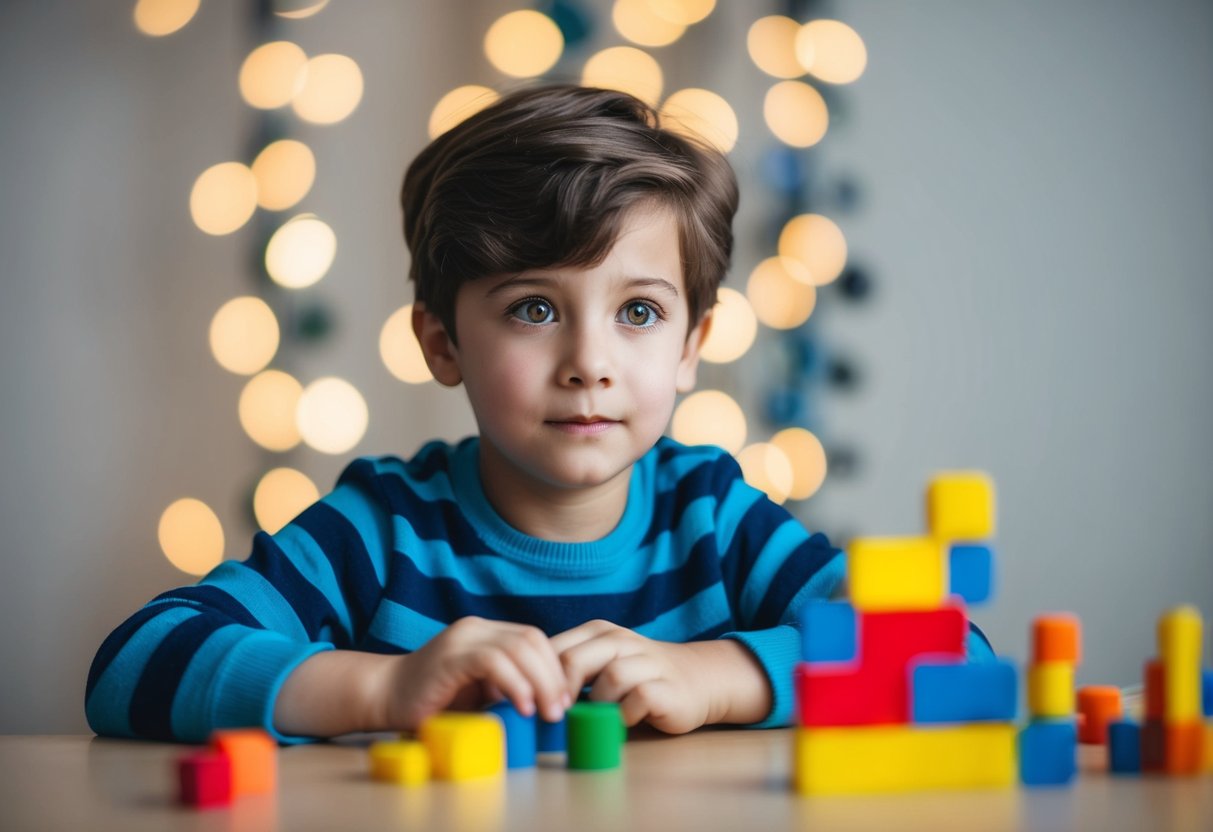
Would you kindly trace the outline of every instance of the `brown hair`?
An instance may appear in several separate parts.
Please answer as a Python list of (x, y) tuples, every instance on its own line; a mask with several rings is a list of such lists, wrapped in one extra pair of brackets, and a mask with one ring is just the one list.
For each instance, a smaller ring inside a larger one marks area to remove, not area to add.
[(656, 110), (624, 92), (559, 84), (527, 88), (508, 95), (433, 140), (409, 166), (403, 183), (404, 235), (412, 256), (409, 277), (415, 284), (415, 297), (436, 315), (454, 340), (454, 303), (460, 284), (478, 278), (560, 266), (592, 267), (604, 260), (614, 243), (626, 209), (651, 199), (674, 211), (680, 230), (680, 250), (692, 327), (715, 303), (717, 288), (729, 266), (733, 244), (732, 221), (739, 201), (735, 174), (723, 155), (707, 145), (661, 127)]

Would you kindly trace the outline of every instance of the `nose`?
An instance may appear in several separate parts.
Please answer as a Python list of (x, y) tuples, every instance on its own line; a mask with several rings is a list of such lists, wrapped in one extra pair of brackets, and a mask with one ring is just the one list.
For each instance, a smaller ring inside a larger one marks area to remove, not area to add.
[(615, 379), (614, 363), (612, 359), (608, 334), (590, 326), (570, 326), (565, 330), (558, 372), (559, 382), (564, 386), (587, 388), (613, 386)]

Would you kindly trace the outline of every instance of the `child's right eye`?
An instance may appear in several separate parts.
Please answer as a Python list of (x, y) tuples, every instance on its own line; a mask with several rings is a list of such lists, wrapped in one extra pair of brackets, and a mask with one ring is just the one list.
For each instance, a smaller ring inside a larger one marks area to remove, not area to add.
[(529, 324), (540, 324), (549, 322), (553, 315), (553, 310), (550, 304), (540, 299), (528, 299), (515, 304), (510, 310), (510, 315)]

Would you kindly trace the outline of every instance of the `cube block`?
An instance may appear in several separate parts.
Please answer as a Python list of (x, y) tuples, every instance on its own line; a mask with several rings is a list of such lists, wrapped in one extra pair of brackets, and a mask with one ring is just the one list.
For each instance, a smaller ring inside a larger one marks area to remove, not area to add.
[(968, 604), (973, 605), (983, 603), (993, 596), (993, 552), (987, 545), (959, 544), (950, 547), (948, 572), (950, 594), (961, 598)]
[(459, 781), (499, 775), (504, 772), (506, 759), (505, 730), (500, 718), (493, 714), (444, 712), (428, 718), (420, 727), (420, 739), (429, 753), (433, 776), (437, 779)]
[(1074, 777), (1077, 769), (1077, 733), (1074, 721), (1069, 719), (1032, 721), (1019, 732), (1019, 744), (1020, 779), (1026, 786), (1067, 785)]
[(869, 726), (858, 728), (796, 728), (794, 740), (794, 788), (803, 795), (905, 792), (922, 790), (1000, 787), (1013, 785), (1015, 774), (1015, 729), (1009, 724), (993, 723), (961, 726)]
[(568, 753), (568, 768), (580, 770), (600, 770), (618, 768), (622, 761), (622, 750), (626, 736), (626, 730), (618, 703), (581, 701), (574, 704), (566, 713)]
[(507, 765), (508, 769), (529, 768), (535, 766), (537, 751), (537, 716), (523, 716), (511, 702), (507, 700), (498, 703), (489, 708), (490, 712), (495, 714), (501, 719), (505, 729), (507, 748)]
[(277, 744), (268, 733), (260, 729), (226, 729), (213, 732), (210, 739), (210, 747), (227, 756), (231, 763), (232, 788), (233, 796), (274, 792), (277, 784)]
[(941, 543), (928, 537), (875, 537), (855, 539), (848, 547), (847, 569), (850, 600), (856, 609), (861, 611), (928, 610), (942, 606), (947, 595), (946, 566)]
[(1144, 773), (1160, 773), (1164, 771), (1166, 758), (1166, 736), (1164, 723), (1161, 719), (1147, 718), (1143, 721), (1141, 728), (1141, 768)]
[(986, 663), (970, 664), (954, 661), (943, 663), (920, 659), (911, 665), (912, 680), (911, 703), (913, 722), (918, 724), (1011, 721), (1016, 717), (1018, 693), (1018, 676), (1015, 665), (1005, 659)]
[(231, 763), (227, 755), (214, 751), (184, 755), (177, 760), (177, 768), (179, 788), (179, 799), (182, 804), (199, 808), (226, 805), (232, 801), (232, 786)]
[(1164, 761), (1163, 770), (1170, 775), (1192, 775), (1200, 772), (1203, 761), (1203, 745), (1205, 737), (1205, 725), (1199, 721), (1177, 723), (1165, 722), (1163, 727), (1164, 733)]
[(1032, 626), (1032, 648), (1031, 663), (1052, 662), (1068, 662), (1076, 665), (1081, 663), (1081, 629), (1079, 619), (1075, 615), (1067, 613), (1057, 613), (1035, 617)]
[(1077, 711), (1084, 718), (1079, 721), (1079, 742), (1085, 744), (1104, 745), (1107, 741), (1108, 724), (1121, 718), (1123, 709), (1120, 689), (1114, 686), (1085, 686), (1077, 690)]
[(1137, 723), (1126, 720), (1117, 720), (1109, 723), (1107, 732), (1108, 752), (1108, 767), (1111, 772), (1117, 774), (1141, 774), (1141, 729)]
[(373, 779), (408, 786), (420, 785), (430, 781), (431, 769), (429, 754), (424, 745), (417, 741), (400, 740), (374, 742), (369, 749), (371, 775)]
[(1029, 666), (1027, 683), (1029, 713), (1031, 717), (1048, 718), (1061, 718), (1072, 717), (1075, 712), (1074, 665), (1068, 662), (1046, 662)]
[(995, 530), (995, 507), (994, 484), (987, 474), (975, 471), (942, 472), (928, 483), (926, 498), (927, 527), (930, 535), (940, 540), (957, 541), (976, 541), (993, 537)]
[(801, 610), (802, 657), (805, 662), (813, 663), (847, 662), (857, 659), (858, 635), (858, 622), (855, 609), (849, 602), (841, 601), (809, 600)]
[(556, 722), (548, 722), (540, 718), (536, 721), (537, 745), (537, 752), (542, 753), (565, 753), (567, 746), (567, 732), (566, 719)]

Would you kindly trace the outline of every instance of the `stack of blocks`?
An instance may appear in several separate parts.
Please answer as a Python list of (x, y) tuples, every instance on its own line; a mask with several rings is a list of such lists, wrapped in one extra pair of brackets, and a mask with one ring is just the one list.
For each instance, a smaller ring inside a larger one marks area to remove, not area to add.
[(211, 736), (207, 751), (188, 754), (177, 760), (177, 766), (180, 802), (198, 809), (229, 804), (233, 798), (244, 795), (272, 793), (276, 788), (277, 776), (277, 744), (265, 731), (257, 729), (232, 729), (215, 731)]
[(803, 651), (794, 676), (798, 722), (794, 743), (794, 788), (801, 794), (869, 793), (1012, 785), (1015, 777), (1015, 719), (1018, 684), (1015, 666), (1002, 660), (979, 664), (965, 664), (967, 625), (963, 603), (982, 603), (992, 595), (993, 555), (988, 543), (995, 530), (994, 489), (989, 477), (978, 472), (940, 473), (928, 486), (926, 496), (927, 536), (858, 539), (848, 548), (849, 601), (810, 601), (801, 612)]
[(535, 767), (538, 752), (567, 752), (567, 768), (578, 770), (601, 770), (617, 768), (621, 762), (626, 732), (617, 703), (578, 702), (567, 712), (565, 720), (559, 723), (547, 723), (533, 716), (522, 716), (510, 702), (501, 702), (483, 713), (444, 712), (424, 721), (419, 732), (419, 739), (375, 742), (370, 749), (371, 774), (374, 779), (405, 785), (420, 785), (432, 779), (462, 781), (502, 775), (507, 770)]
[(1071, 782), (1077, 770), (1078, 729), (1075, 714), (1075, 695), (1074, 684), (1075, 668), (1080, 660), (1081, 638), (1079, 620), (1069, 613), (1038, 616), (1032, 626), (1032, 654), (1027, 673), (1027, 690), (1029, 721), (1019, 734), (1020, 777), (1025, 786), (1064, 785)]

